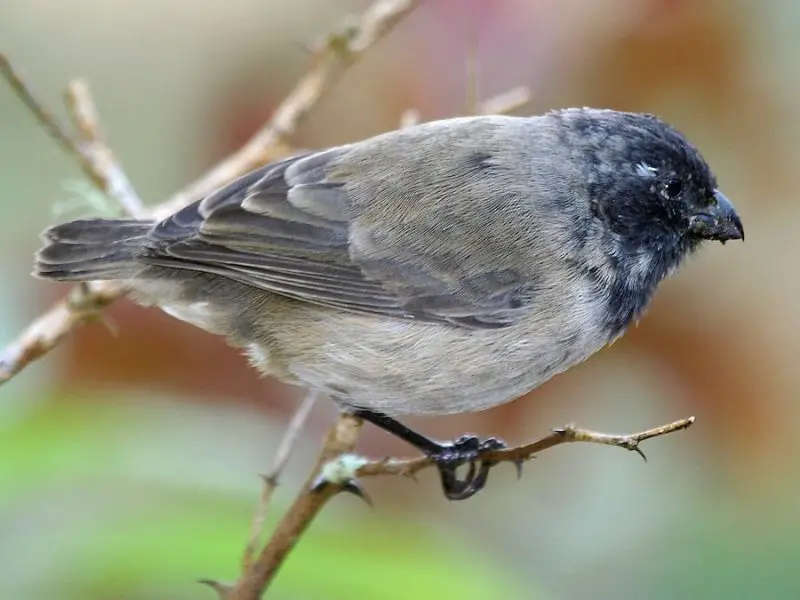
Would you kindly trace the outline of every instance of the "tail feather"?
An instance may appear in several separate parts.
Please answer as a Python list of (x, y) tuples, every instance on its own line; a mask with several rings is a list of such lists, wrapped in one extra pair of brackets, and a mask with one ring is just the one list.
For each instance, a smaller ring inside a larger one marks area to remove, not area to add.
[(136, 220), (84, 219), (69, 222), (49, 228), (41, 235), (45, 243), (36, 255), (33, 275), (40, 278), (64, 281), (78, 281), (124, 279), (133, 275), (141, 266), (135, 259), (143, 247), (144, 239), (154, 226), (153, 222)]

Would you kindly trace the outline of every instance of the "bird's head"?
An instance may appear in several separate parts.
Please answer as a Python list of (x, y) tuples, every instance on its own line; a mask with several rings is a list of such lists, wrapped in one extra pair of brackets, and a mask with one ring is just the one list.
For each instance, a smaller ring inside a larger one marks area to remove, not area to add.
[(563, 125), (571, 147), (576, 149), (586, 170), (585, 175), (593, 214), (609, 229), (627, 254), (637, 254), (647, 250), (663, 252), (666, 263), (678, 262), (704, 241), (711, 240), (722, 242), (744, 238), (743, 225), (733, 205), (718, 188), (715, 176), (697, 149), (678, 131), (652, 115), (592, 109), (569, 109), (555, 113)]

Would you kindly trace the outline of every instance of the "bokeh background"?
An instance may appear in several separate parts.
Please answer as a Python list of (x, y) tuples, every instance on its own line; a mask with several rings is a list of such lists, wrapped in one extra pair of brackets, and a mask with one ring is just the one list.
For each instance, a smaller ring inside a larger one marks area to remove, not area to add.
[[(525, 84), (535, 92), (528, 114), (573, 104), (655, 112), (681, 128), (704, 152), (746, 224), (747, 243), (709, 247), (663, 286), (645, 320), (614, 346), (547, 384), (525, 399), (482, 414), (408, 421), (433, 436), (452, 437), (468, 430), (517, 442), (570, 422), (605, 431), (634, 431), (695, 414), (693, 429), (647, 443), (648, 464), (618, 449), (578, 445), (553, 449), (529, 464), (519, 482), (510, 467), (496, 470), (490, 488), (467, 503), (447, 503), (432, 471), (417, 482), (387, 478), (366, 481), (375, 510), (350, 497), (336, 498), (287, 562), (269, 597), (285, 599), (673, 599), (800, 599), (800, 424), (799, 188), (800, 132), (800, 3), (684, 0), (423, 0), (421, 7), (350, 72), (304, 123), (294, 142), (308, 148), (349, 141), (396, 127), (404, 110), (415, 107), (428, 120), (464, 111), (467, 55), (476, 36), (482, 98)], [(20, 600), (123, 599), (151, 600), (211, 597), (193, 581), (200, 577), (234, 580), (264, 472), (301, 392), (258, 378), (241, 357), (221, 341), (161, 314), (121, 301), (110, 310), (117, 335), (98, 325), (87, 327), (0, 391), (0, 597)], [(368, 3), (364, 0), (251, 0), (205, 1), (5, 0), (0, 7), (0, 45), (53, 107), (70, 77), (84, 76), (92, 85), (109, 137), (141, 195), (151, 203), (161, 200), (240, 144), (265, 120), (307, 65), (307, 45)], [(11, 341), (26, 322), (66, 290), (32, 280), (28, 274), (39, 231), (56, 220), (98, 213), (103, 204), (5, 86), (0, 87), (0, 342)], [(335, 410), (327, 403), (316, 406), (273, 507), (272, 523), (305, 475)], [(370, 455), (408, 455), (410, 448), (367, 426), (358, 450)]]

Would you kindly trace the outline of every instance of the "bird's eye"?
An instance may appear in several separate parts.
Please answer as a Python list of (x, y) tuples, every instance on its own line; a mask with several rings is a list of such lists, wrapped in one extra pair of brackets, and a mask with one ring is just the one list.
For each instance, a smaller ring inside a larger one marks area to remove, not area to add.
[(679, 179), (672, 179), (666, 183), (664, 187), (664, 191), (665, 195), (669, 198), (673, 198), (677, 196), (681, 193), (683, 188), (683, 182)]

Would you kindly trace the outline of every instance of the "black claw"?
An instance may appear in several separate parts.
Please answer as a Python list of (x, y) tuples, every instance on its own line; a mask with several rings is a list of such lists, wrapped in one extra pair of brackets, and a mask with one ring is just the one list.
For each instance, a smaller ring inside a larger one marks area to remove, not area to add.
[(640, 449), (638, 445), (631, 447), (630, 449), (634, 451), (641, 456), (641, 458), (645, 461), (643, 462), (647, 462), (647, 458), (644, 452)]
[(521, 479), (523, 471), (523, 467), (524, 461), (520, 459), (513, 461), (513, 465), (515, 466), (516, 471), (518, 480)]
[[(437, 451), (428, 452), (431, 458), (435, 461), (439, 471), (444, 494), (449, 500), (461, 500), (469, 498), (484, 488), (488, 480), (489, 471), (497, 463), (479, 459), (482, 453), (505, 448), (507, 444), (495, 438), (488, 438), (484, 440), (469, 435), (460, 437), (454, 442), (441, 445)], [(468, 471), (465, 477), (459, 478), (457, 474), (458, 467), (465, 464), (469, 466)], [(521, 462), (517, 467), (519, 472), (521, 468)]]
[[(352, 409), (352, 414), (369, 422), (402, 439), (421, 450), (433, 460), (438, 468), (445, 496), (452, 500), (462, 500), (470, 497), (482, 489), (487, 483), (489, 471), (497, 463), (479, 459), (482, 453), (506, 448), (506, 444), (499, 439), (491, 438), (482, 440), (472, 435), (465, 435), (450, 443), (440, 443), (420, 434), (385, 414), (362, 409)], [(456, 469), (465, 464), (469, 466), (466, 477), (460, 479)], [(521, 462), (516, 464), (518, 475), (521, 469)]]

